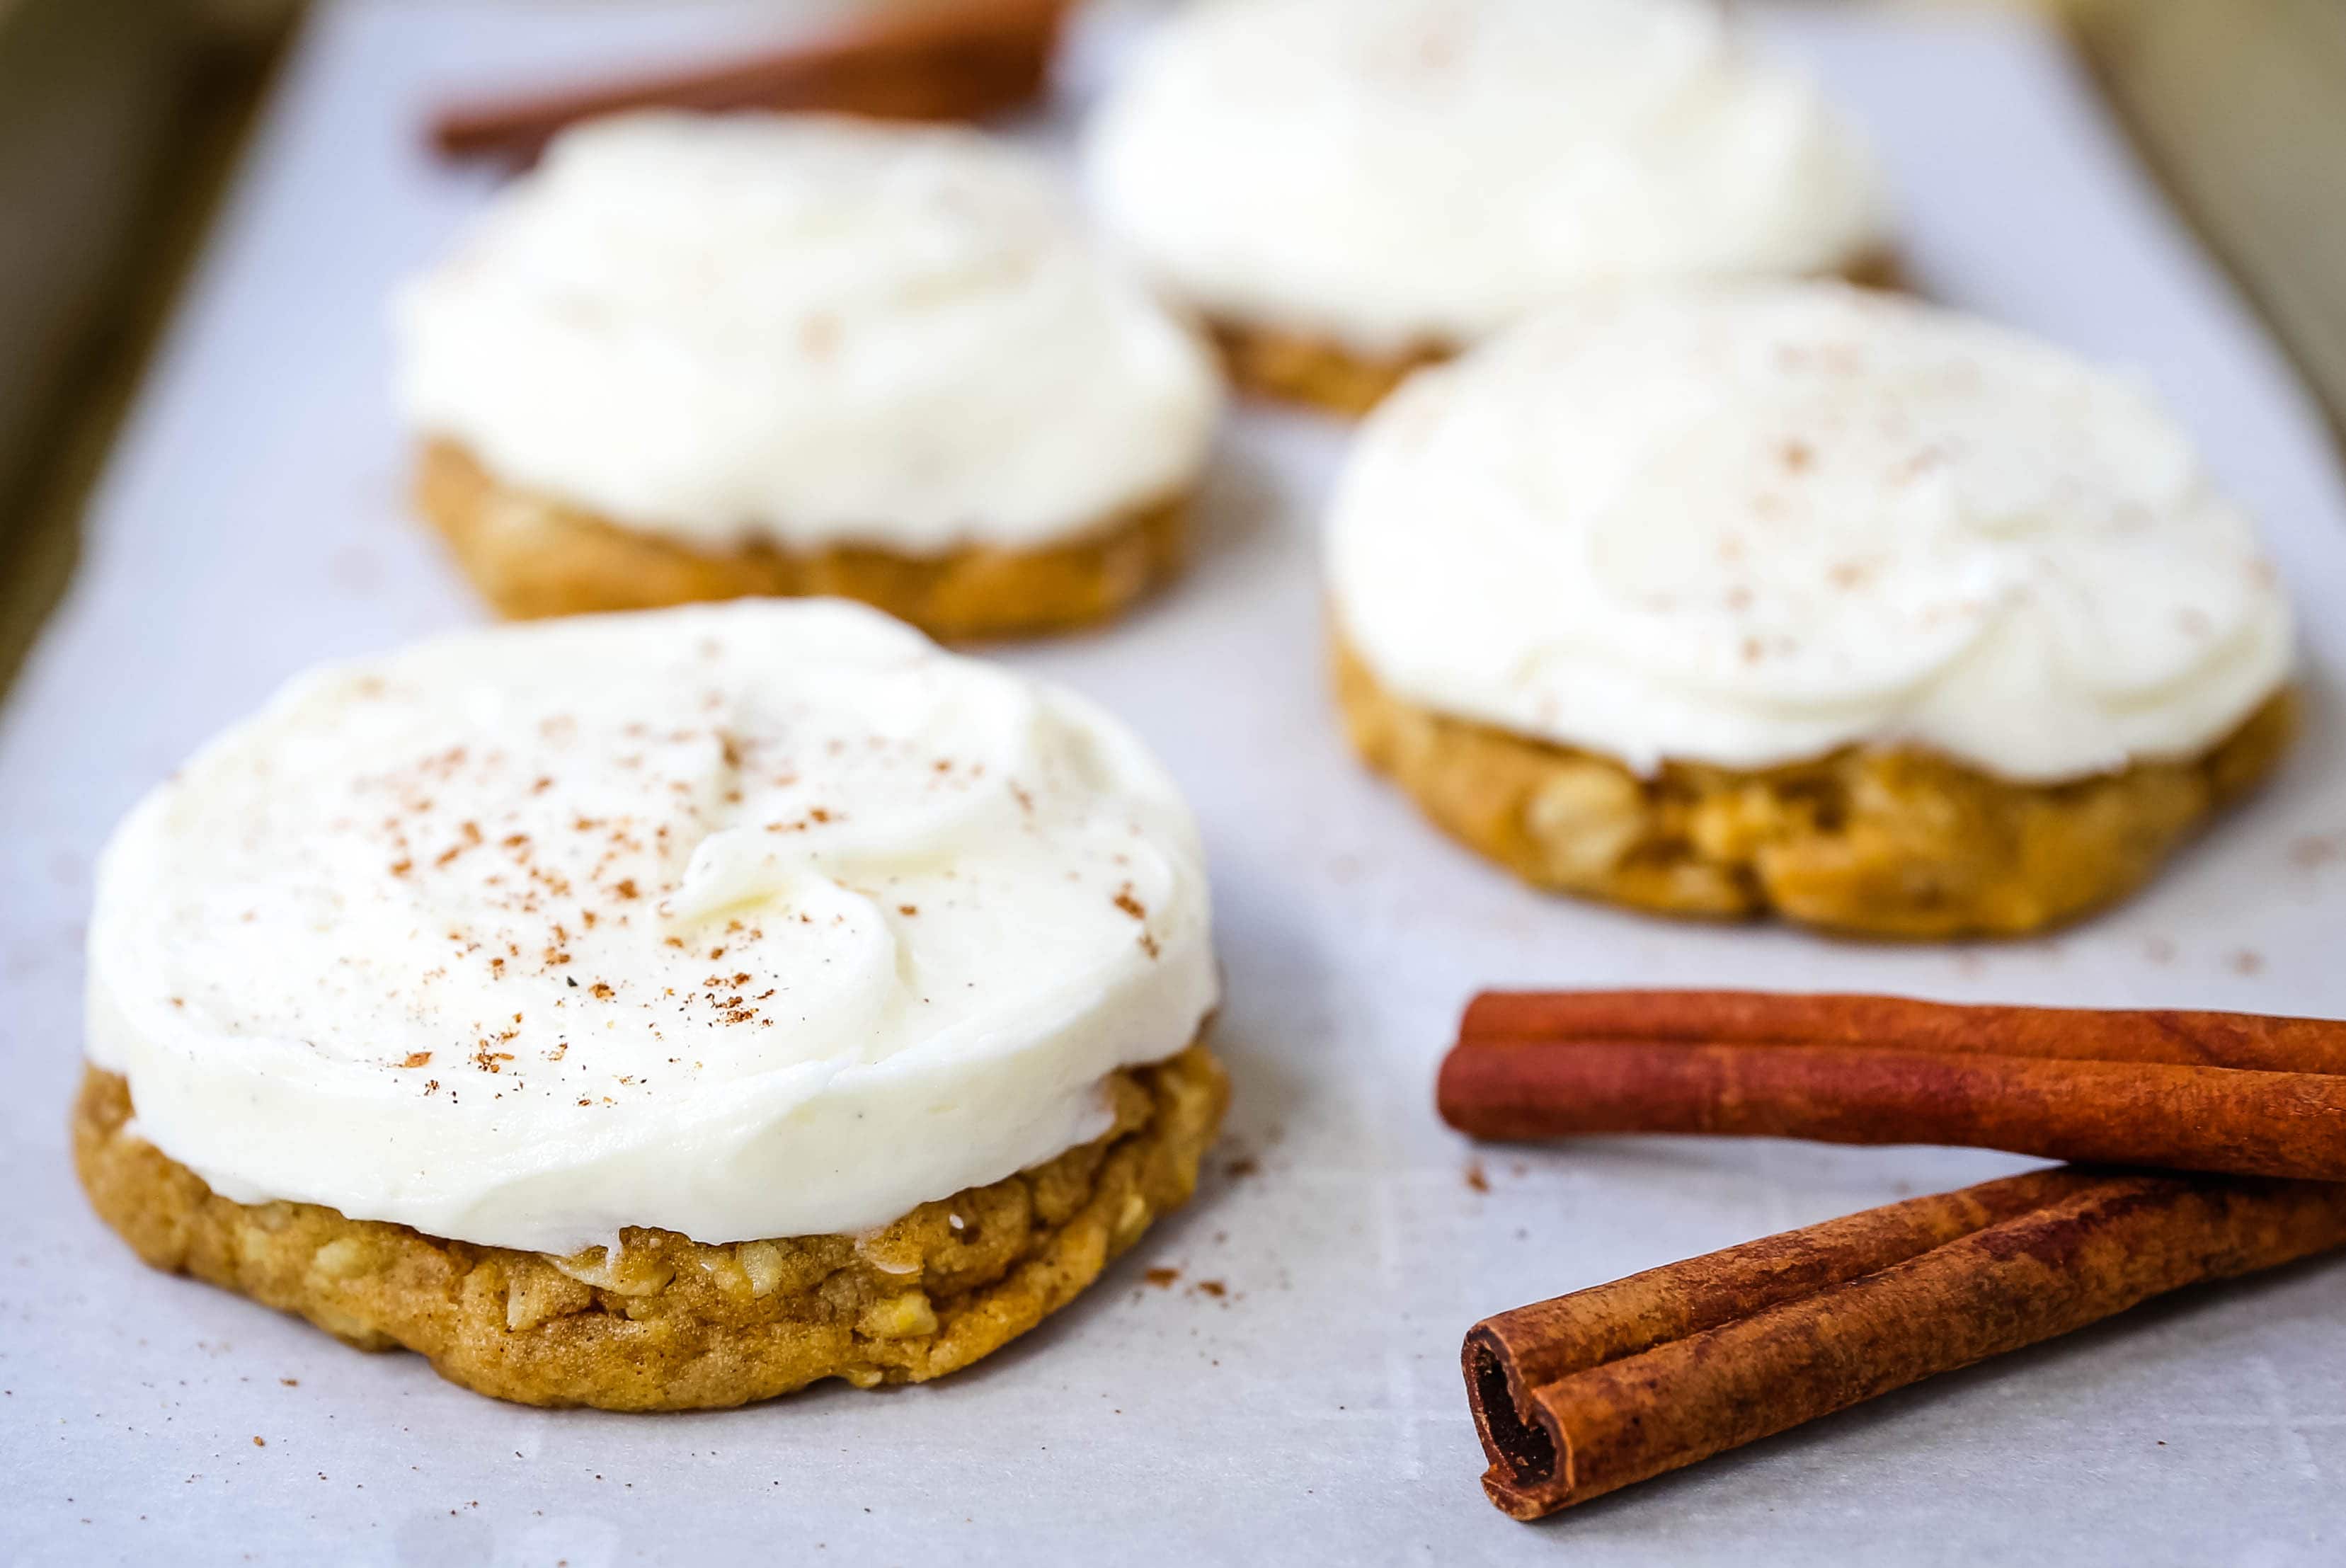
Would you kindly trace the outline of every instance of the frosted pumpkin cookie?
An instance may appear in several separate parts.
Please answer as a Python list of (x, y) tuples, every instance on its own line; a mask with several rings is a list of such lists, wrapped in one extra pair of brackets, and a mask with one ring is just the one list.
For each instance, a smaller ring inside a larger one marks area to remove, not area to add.
[(419, 443), (418, 503), (482, 592), (505, 615), (531, 616), (757, 595), (834, 595), (864, 599), (944, 637), (975, 637), (1065, 629), (1110, 617), (1178, 565), (1183, 504), (1202, 466), (1222, 394), (1209, 348), (1093, 245), (1047, 169), (1029, 154), (971, 130), (803, 117), (658, 114), (597, 122), (567, 133), (396, 306), (398, 402)]
[(1737, 917), (1769, 912), (1851, 932), (1923, 938), (2027, 932), (2076, 916), (2137, 888), (2188, 831), (2268, 772), (2289, 740), (2292, 616), (2246, 516), (2216, 491), (2186, 436), (2136, 383), (2006, 331), (1895, 297), (1822, 283), (1642, 290), (1579, 299), (1407, 385), (1368, 422), (1331, 507), (1327, 543), (1341, 698), (1354, 744), (1449, 831), (1536, 884), (1669, 912)]
[(73, 1123), (77, 1167), (97, 1209), (148, 1262), (241, 1291), (367, 1348), (413, 1348), (457, 1383), (522, 1402), (644, 1410), (737, 1405), (836, 1376), (861, 1386), (926, 1380), (965, 1365), (1035, 1325), (1189, 1193), (1227, 1094), (1200, 1035), (1218, 994), (1196, 830), (1168, 779), (1122, 726), (1068, 694), (944, 652), (877, 613), (833, 600), (705, 606), (471, 633), (311, 673), (209, 746), (130, 813), (102, 858), (89, 940), (87, 1074)]
[(1108, 228), (1150, 271), (1208, 315), (1240, 385), (1354, 413), (1369, 408), (1413, 367), (1448, 356), (1558, 296), (1596, 282), (1739, 275), (1829, 274), (1886, 279), (1890, 251), (1882, 180), (1870, 150), (1806, 81), (1755, 56), (1705, 0), (1204, 0), (1165, 25), (1107, 96), (1088, 131), (1088, 178)]

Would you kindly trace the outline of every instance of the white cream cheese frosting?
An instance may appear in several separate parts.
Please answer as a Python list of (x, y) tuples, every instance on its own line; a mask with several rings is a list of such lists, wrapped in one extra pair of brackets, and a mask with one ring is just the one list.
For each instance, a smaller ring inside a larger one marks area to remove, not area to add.
[(1827, 272), (1882, 249), (1886, 226), (1882, 183), (1869, 148), (1804, 80), (1756, 56), (1703, 0), (1204, 0), (1162, 26), (1100, 107), (1087, 136), (1088, 180), (1109, 229), (1163, 281), (1219, 318), (1326, 336), (1367, 355), (1464, 345), (1574, 287), (1664, 277)]
[(1094, 244), (1050, 169), (1029, 153), (972, 130), (804, 116), (640, 114), (589, 124), (558, 138), (541, 165), (506, 188), (447, 260), (397, 298), (397, 400), (412, 429), (462, 443), (501, 482), (558, 497), (623, 524), (699, 546), (863, 545), (921, 555), (974, 545), (1025, 549), (1066, 541), (1186, 489), (1201, 468), (1221, 399), (1218, 374), (1198, 339)]
[(130, 813), (103, 856), (89, 939), (88, 1056), (128, 1079), (140, 1135), (234, 1200), (297, 1199), (476, 1243), (568, 1253), (643, 1225), (710, 1242), (856, 1231), (1051, 1157), (1107, 1130), (1105, 1074), (1181, 1051), (1217, 1001), (1206, 882), (1195, 828), (1168, 778), (1126, 728), (1076, 697), (938, 648), (881, 614), (834, 601), (750, 602), (471, 632), (308, 674), (209, 746)]
[(1326, 532), (1338, 628), (1383, 685), (1423, 707), (1619, 759), (1640, 772), (1674, 759), (1749, 769), (1812, 759), (1850, 744), (1912, 745), (2016, 782), (2054, 782), (2207, 749), (2286, 682), (2292, 659), (2292, 616), (2247, 516), (2216, 490), (2186, 436), (2137, 383), (2008, 331), (1895, 297), (1828, 284), (1752, 284), (1610, 292), (1558, 307), (1452, 365), (1419, 373), (1371, 418), (1334, 498)]

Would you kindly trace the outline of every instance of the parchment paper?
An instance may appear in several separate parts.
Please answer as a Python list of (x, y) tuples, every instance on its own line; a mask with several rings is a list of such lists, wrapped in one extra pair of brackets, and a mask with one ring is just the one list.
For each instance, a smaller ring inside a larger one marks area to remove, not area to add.
[[(119, 812), (195, 745), (302, 666), (475, 620), (478, 606), (402, 507), (403, 448), (386, 402), (385, 289), (434, 254), (493, 184), (428, 162), (413, 127), (435, 90), (678, 52), (744, 26), (741, 15), (649, 4), (560, 7), (349, 3), (314, 23), (95, 504), (77, 577), (0, 725), (0, 955), (8, 981), (0, 1303), (0, 1555), (17, 1560), (596, 1565), (643, 1562), (1185, 1563), (1239, 1562), (2332, 1563), (2346, 1549), (2346, 1266), (2316, 1265), (2140, 1310), (2114, 1325), (1930, 1384), (1527, 1529), (1486, 1504), (1455, 1359), (1464, 1329), (1489, 1311), (1900, 1196), (1979, 1180), (2021, 1162), (1956, 1152), (1649, 1140), (1479, 1154), (1434, 1121), (1429, 1081), (1462, 1001), (1484, 983), (1702, 983), (1876, 989), (1954, 997), (2346, 1013), (2346, 495), (2318, 423), (2272, 348), (2166, 211), (2058, 50), (2016, 22), (1768, 18), (1880, 137), (1905, 196), (1908, 255), (1925, 291), (2144, 370), (2259, 514), (2305, 614), (2310, 729), (2280, 782), (2119, 912), (2056, 939), (1992, 947), (1872, 948), (1776, 930), (1681, 926), (1536, 896), (1452, 847), (1346, 757), (1323, 688), (1313, 526), (1344, 430), (1317, 418), (1250, 411), (1229, 430), (1191, 576), (1118, 629), (1008, 657), (1105, 699), (1145, 731), (1192, 793), (1213, 857), (1229, 995), (1219, 1038), (1239, 1085), (1229, 1139), (1197, 1200), (1041, 1332), (942, 1384), (873, 1395), (836, 1386), (730, 1414), (656, 1418), (519, 1410), (442, 1384), (417, 1357), (362, 1355), (236, 1297), (148, 1272), (88, 1214), (68, 1170), (62, 1125), (79, 1064), (81, 943), (93, 856)], [(1069, 72), (1071, 103), (1109, 66), (1129, 16), (1110, 13), (1086, 33)]]

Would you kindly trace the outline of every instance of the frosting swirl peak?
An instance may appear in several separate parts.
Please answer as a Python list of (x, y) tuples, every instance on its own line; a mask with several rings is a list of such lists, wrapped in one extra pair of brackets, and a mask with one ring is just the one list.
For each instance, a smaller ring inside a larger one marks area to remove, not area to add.
[(1051, 1156), (1102, 1130), (1101, 1077), (1188, 1045), (1215, 998), (1204, 878), (1194, 830), (1171, 783), (1127, 731), (1076, 697), (937, 648), (880, 615), (832, 601), (760, 602), (492, 629), (312, 673), (208, 748), (131, 813), (105, 856), (91, 935), (91, 1056), (128, 1076), (143, 1135), (230, 1196), (301, 1199), (456, 1238), (566, 1253), (635, 1224), (714, 1242), (859, 1229)]

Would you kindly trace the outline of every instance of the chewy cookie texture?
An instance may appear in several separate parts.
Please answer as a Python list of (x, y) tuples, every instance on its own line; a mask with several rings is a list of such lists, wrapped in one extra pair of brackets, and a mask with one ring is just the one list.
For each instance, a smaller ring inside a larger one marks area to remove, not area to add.
[(1733, 918), (1774, 913), (1802, 923), (1867, 936), (1919, 939), (2021, 934), (2072, 920), (2136, 890), (2208, 816), (2259, 783), (2285, 750), (2295, 725), (2292, 696), (2282, 690), (2203, 756), (2180, 761), (2143, 761), (2115, 773), (2047, 786), (2010, 783), (1923, 751), (1862, 746), (1810, 762), (1755, 772), (1673, 762), (1644, 779), (1609, 759), (1436, 713), (1396, 697), (1340, 642), (1334, 654), (1336, 688), (1348, 732), (1362, 756), (1402, 787), (1442, 829), (1536, 885), (1671, 914)]
[(972, 129), (801, 114), (648, 112), (608, 117), (564, 132), (538, 166), (506, 186), (440, 263), (402, 289), (395, 303), (396, 398), (420, 454), (422, 507), (485, 596), (506, 615), (534, 616), (756, 596), (839, 596), (873, 604), (937, 636), (962, 638), (1059, 631), (1108, 618), (1179, 563), (1180, 504), (1202, 473), (1223, 394), (1208, 344), (1096, 243), (1052, 165), (1030, 150)]
[(1219, 1000), (1202, 850), (1178, 790), (1128, 730), (1076, 695), (936, 647), (897, 621), (840, 600), (754, 601), (479, 629), (306, 673), (148, 793), (102, 855), (89, 932), (88, 1077), (75, 1124), (79, 1169), (95, 1206), (144, 1258), (302, 1315), (359, 1346), (414, 1348), (457, 1383), (513, 1400), (646, 1410), (738, 1404), (826, 1379), (917, 1381), (968, 1365), (1060, 1307), (1191, 1188), (1226, 1093), (1200, 1039)]
[(1260, 0), (1181, 8), (1153, 33), (1092, 115), (1085, 154), (1102, 220), (1126, 250), (1211, 324), (1239, 387), (1350, 413), (1364, 412), (1413, 367), (1464, 351), (1556, 300), (1624, 282), (1865, 274), (1891, 244), (1884, 179), (1862, 137), (1803, 78), (1780, 67), (1704, 0)]
[(941, 639), (958, 641), (1069, 631), (1105, 622), (1178, 572), (1184, 556), (1187, 504), (1180, 496), (1148, 504), (1079, 539), (1031, 550), (970, 545), (933, 555), (911, 555), (875, 546), (837, 545), (799, 550), (762, 542), (731, 548), (697, 547), (622, 526), (555, 498), (502, 484), (455, 442), (432, 441), (420, 453), (415, 484), (417, 508), (449, 545), (467, 575), (500, 615), (520, 618), (645, 608), (753, 596), (838, 596), (873, 605)]
[(480, 1392), (526, 1404), (648, 1410), (732, 1407), (837, 1377), (861, 1388), (926, 1380), (968, 1365), (1025, 1332), (1081, 1291), (1159, 1215), (1188, 1198), (1229, 1095), (1222, 1068), (1200, 1044), (1163, 1063), (1123, 1071), (1110, 1080), (1116, 1124), (1106, 1135), (1025, 1172), (920, 1207), (877, 1233), (703, 1245), (670, 1232), (627, 1228), (617, 1259), (601, 1247), (567, 1257), (434, 1238), (403, 1226), (352, 1220), (330, 1208), (299, 1203), (234, 1204), (137, 1135), (125, 1080), (90, 1068), (72, 1117), (76, 1164), (94, 1206), (150, 1266), (198, 1278), (304, 1318), (362, 1349), (416, 1349), (445, 1378)]
[(1327, 338), (1252, 323), (1224, 321), (1213, 323), (1212, 335), (1234, 386), (1260, 396), (1315, 407), (1339, 414), (1358, 417), (1368, 413), (1415, 370), (1451, 357), (1450, 351), (1430, 348), (1380, 356), (1367, 355)]
[[(1411, 349), (1372, 353), (1327, 337), (1248, 321), (1219, 319), (1210, 322), (1212, 338), (1233, 385), (1246, 392), (1356, 418), (1367, 415), (1415, 371), (1451, 360), (1464, 350), (1426, 342)], [(1891, 291), (1903, 288), (1902, 273), (1894, 253), (1886, 248), (1869, 253), (1841, 269), (1834, 276), (1857, 287)]]
[(2249, 515), (2218, 487), (2188, 436), (2140, 382), (1993, 324), (1843, 284), (1758, 283), (1594, 295), (1552, 310), (1453, 363), (1414, 376), (1366, 422), (1330, 509), (1327, 557), (1343, 705), (1355, 744), (1448, 830), (1535, 883), (1664, 911), (1734, 917), (1769, 911), (1836, 931), (1921, 939), (2026, 933), (2077, 917), (2140, 886), (2194, 827), (2270, 770), (2289, 742), (2294, 634), (2290, 599)]

